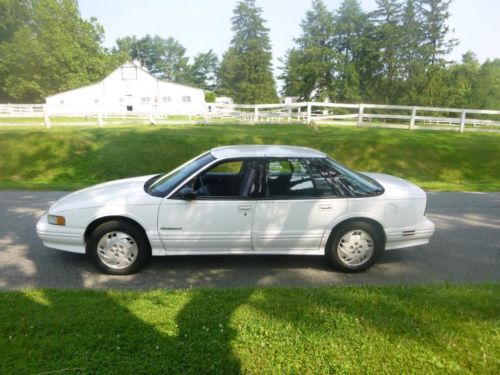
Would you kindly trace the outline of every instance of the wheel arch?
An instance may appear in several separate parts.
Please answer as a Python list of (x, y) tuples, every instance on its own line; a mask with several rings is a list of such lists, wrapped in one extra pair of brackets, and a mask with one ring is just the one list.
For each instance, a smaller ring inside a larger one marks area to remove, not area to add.
[(385, 231), (383, 225), (378, 221), (372, 218), (366, 217), (350, 217), (339, 222), (334, 225), (329, 234), (328, 239), (325, 244), (325, 253), (333, 238), (336, 232), (342, 227), (350, 223), (355, 222), (364, 222), (371, 225), (376, 229), (380, 236), (383, 242), (383, 246), (385, 247), (386, 240), (387, 240)]
[(105, 216), (97, 218), (90, 222), (87, 226), (84, 233), (84, 241), (86, 250), (87, 252), (87, 244), (90, 237), (96, 228), (102, 224), (111, 221), (120, 221), (128, 223), (134, 226), (141, 231), (144, 236), (149, 247), (149, 251), (151, 251), (151, 244), (148, 236), (143, 226), (137, 221), (131, 218), (126, 216), (114, 215), (108, 215), (110, 216)]

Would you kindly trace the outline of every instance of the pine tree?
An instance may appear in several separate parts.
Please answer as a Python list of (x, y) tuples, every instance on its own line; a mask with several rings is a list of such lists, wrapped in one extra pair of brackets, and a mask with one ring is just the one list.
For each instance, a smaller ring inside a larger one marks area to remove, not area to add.
[(231, 96), (236, 102), (253, 104), (258, 103), (272, 103), (277, 101), (276, 87), (272, 71), (272, 61), (271, 46), (269, 36), (269, 30), (265, 25), (265, 20), (261, 17), (262, 9), (256, 6), (255, 0), (242, 0), (237, 3), (232, 19), (232, 29), (234, 33), (229, 50), (224, 54), (219, 73), (219, 87), (218, 92)]
[(447, 22), (450, 16), (449, 9), (451, 0), (420, 0), (422, 16), (422, 26), (424, 34), (423, 55), (423, 60), (427, 66), (427, 83), (424, 94), (425, 100), (429, 105), (437, 105), (443, 89), (445, 89), (443, 78), (442, 69), (447, 65), (446, 57), (457, 44), (457, 40), (448, 37), (450, 30)]
[(409, 105), (415, 105), (420, 104), (421, 94), (426, 84), (426, 77), (425, 72), (426, 68), (426, 64), (423, 57), (423, 46), (425, 35), (423, 28), (423, 18), (420, 9), (420, 5), (418, 0), (406, 0), (402, 14), (401, 29), (401, 48), (399, 49), (398, 60), (401, 66), (400, 73), (404, 88), (401, 97), (401, 103)]
[(381, 66), (381, 70), (373, 80), (379, 95), (379, 101), (386, 103), (395, 103), (399, 102), (400, 94), (399, 88), (400, 68), (401, 66), (398, 52), (401, 48), (401, 33), (402, 29), (401, 24), (402, 4), (400, 0), (376, 0), (377, 8), (370, 16), (375, 26), (374, 42), (378, 49)]
[(336, 59), (336, 53), (333, 48), (333, 16), (322, 0), (313, 0), (312, 9), (307, 12), (301, 23), (302, 33), (300, 37), (295, 40), (296, 47), (288, 52), (284, 60), (283, 74), (281, 76), (284, 81), (284, 93), (288, 95), (295, 95), (305, 100), (322, 100), (327, 98), (333, 101), (335, 93), (333, 88)]
[(344, 0), (334, 16), (335, 30), (333, 40), (334, 48), (338, 55), (338, 59), (336, 81), (336, 97), (338, 101), (357, 102), (361, 100), (361, 90), (360, 73), (363, 69), (362, 65), (366, 64), (362, 56), (363, 33), (368, 21), (366, 15), (362, 10), (358, 0)]
[(217, 78), (217, 74), (219, 66), (219, 60), (216, 54), (211, 49), (206, 53), (200, 53), (195, 56), (193, 63), (190, 68), (193, 81), (194, 85), (209, 91), (214, 91), (216, 88)]

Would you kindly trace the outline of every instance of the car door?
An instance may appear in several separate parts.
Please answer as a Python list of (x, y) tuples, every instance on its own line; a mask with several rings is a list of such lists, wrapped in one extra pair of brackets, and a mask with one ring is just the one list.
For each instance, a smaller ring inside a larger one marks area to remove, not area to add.
[[(163, 200), (159, 210), (158, 227), (164, 248), (169, 252), (196, 252), (200, 253), (223, 252), (246, 252), (252, 249), (251, 229), (256, 202), (253, 196), (257, 185), (258, 172), (256, 160), (230, 160), (221, 162), (190, 180), (171, 197)], [(189, 191), (194, 199), (183, 198), (183, 191)]]
[(279, 159), (268, 159), (266, 163), (263, 198), (258, 201), (255, 209), (253, 231), (253, 248), (258, 251), (283, 252), (303, 252), (320, 250), (327, 226), (337, 217), (347, 209), (347, 200), (340, 197), (331, 189), (326, 181), (326, 177), (317, 171), (314, 164), (307, 159), (291, 158), (283, 158)]

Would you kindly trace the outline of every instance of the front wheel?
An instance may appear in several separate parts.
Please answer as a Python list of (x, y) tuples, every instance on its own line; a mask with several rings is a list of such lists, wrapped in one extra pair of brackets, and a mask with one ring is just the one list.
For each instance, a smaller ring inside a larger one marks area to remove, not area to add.
[(129, 223), (120, 221), (109, 221), (98, 226), (92, 234), (87, 244), (87, 252), (97, 267), (106, 274), (119, 275), (125, 275), (137, 272), (146, 262), (150, 256), (150, 251), (148, 242), (143, 233), (135, 226)]
[(370, 224), (365, 222), (352, 222), (343, 226), (335, 232), (327, 247), (326, 255), (335, 268), (345, 272), (361, 272), (371, 267), (375, 262), (383, 250), (383, 242), (381, 238), (381, 234)]

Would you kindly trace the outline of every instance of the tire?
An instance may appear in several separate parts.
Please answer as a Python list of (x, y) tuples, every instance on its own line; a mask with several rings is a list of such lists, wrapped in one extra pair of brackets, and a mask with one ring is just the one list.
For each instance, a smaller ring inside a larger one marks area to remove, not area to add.
[(145, 265), (151, 256), (151, 252), (149, 243), (142, 231), (136, 226), (130, 223), (122, 221), (115, 220), (101, 224), (93, 231), (87, 244), (87, 252), (98, 269), (107, 274), (114, 275), (128, 275), (136, 272)]
[(344, 272), (355, 273), (364, 271), (371, 267), (376, 261), (384, 248), (384, 244), (381, 233), (372, 225), (366, 222), (356, 221), (344, 225), (334, 232), (330, 240), (327, 245), (326, 256), (335, 268)]

